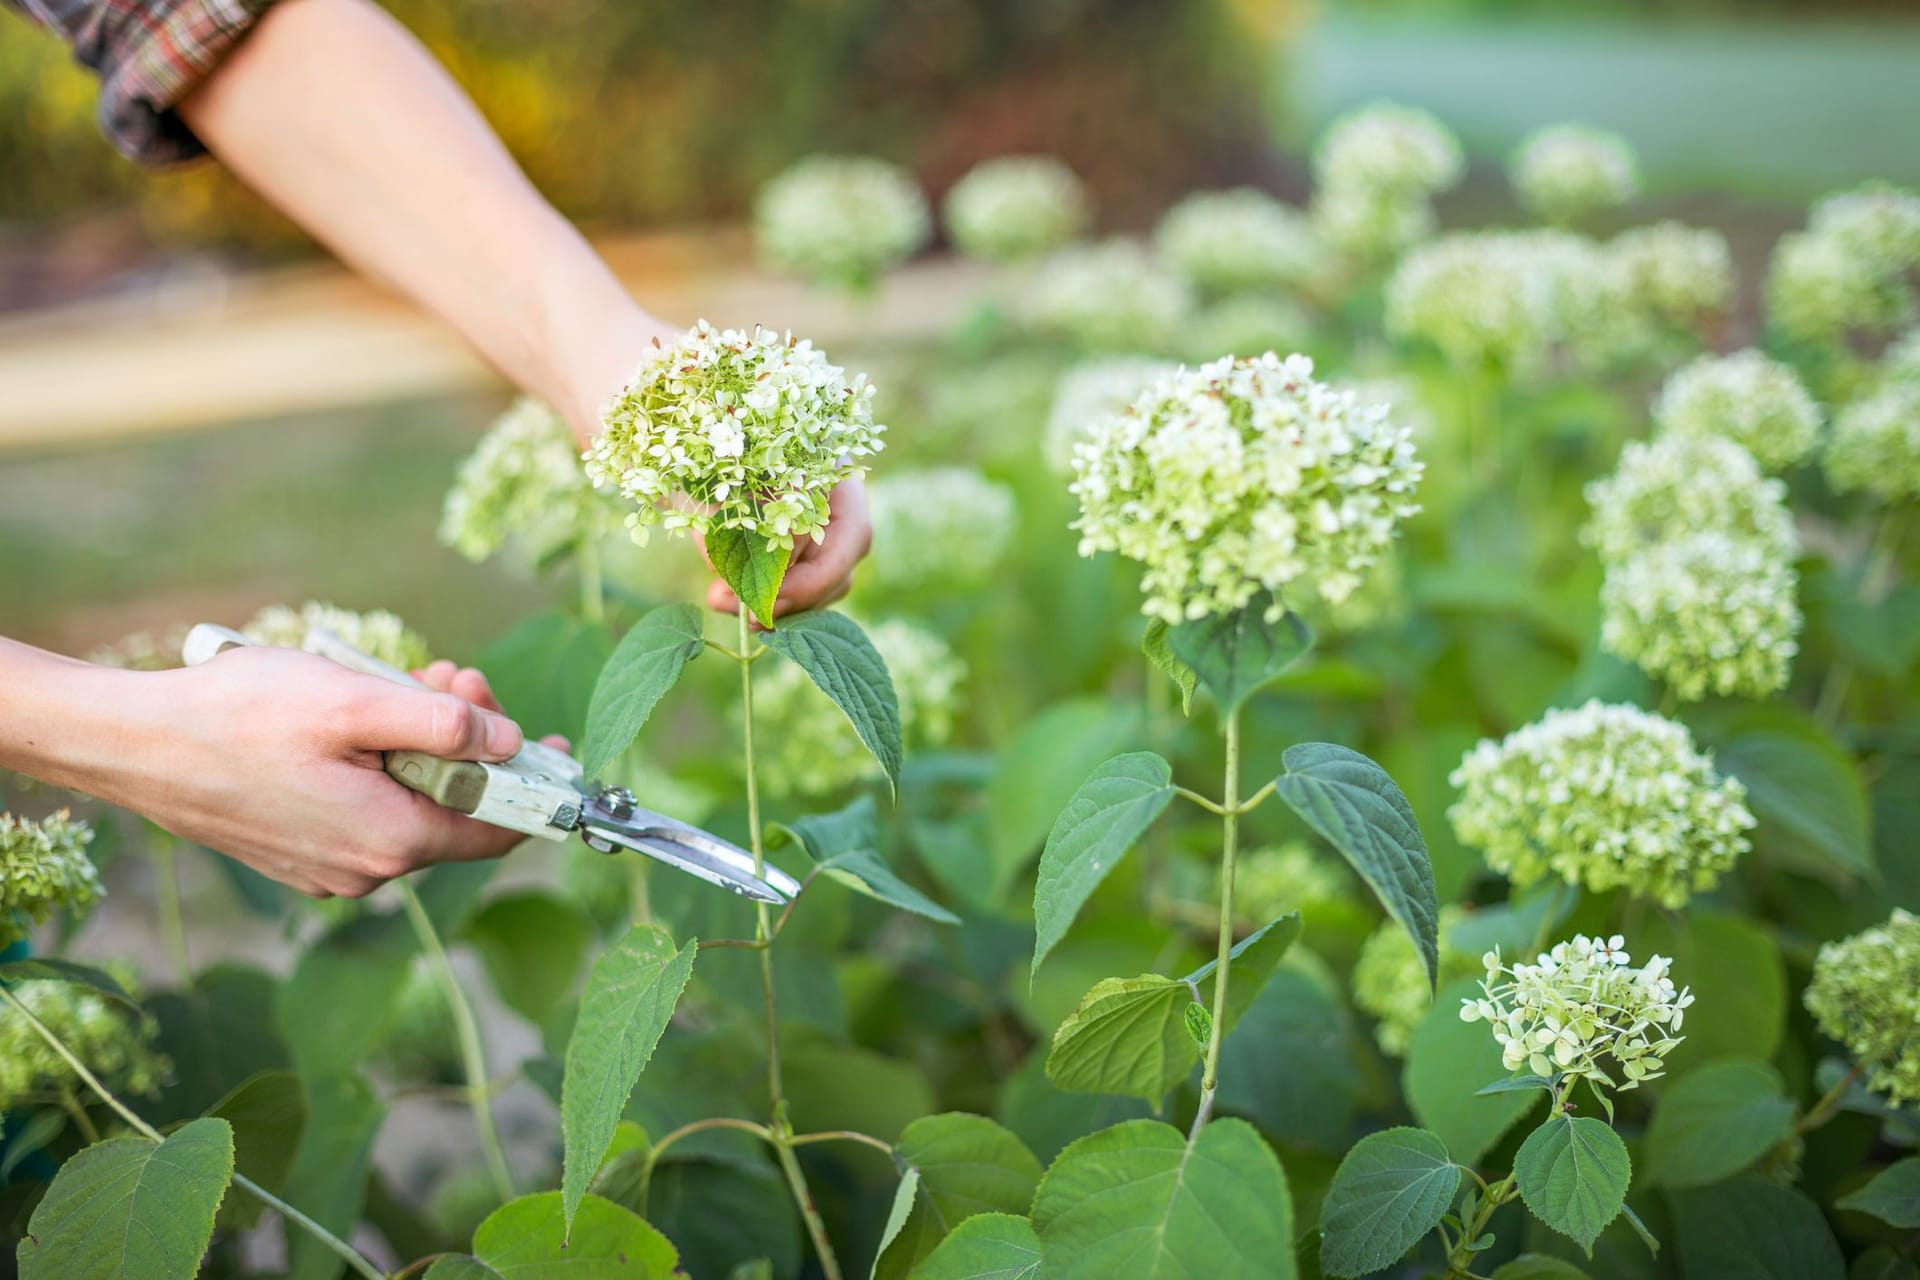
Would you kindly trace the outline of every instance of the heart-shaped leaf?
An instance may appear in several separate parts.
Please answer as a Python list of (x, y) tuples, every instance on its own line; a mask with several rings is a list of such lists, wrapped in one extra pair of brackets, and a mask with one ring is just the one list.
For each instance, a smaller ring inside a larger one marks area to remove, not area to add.
[(600, 672), (589, 704), (581, 762), (587, 778), (597, 777), (632, 743), (661, 699), (678, 680), (687, 663), (700, 654), (705, 647), (700, 610), (690, 603), (659, 607), (644, 615), (624, 636)]
[(903, 732), (896, 694), (885, 662), (859, 625), (843, 614), (825, 611), (796, 614), (766, 636), (767, 645), (799, 666), (813, 682), (848, 718), (858, 735), (896, 787), (904, 757)]
[(1438, 1137), (1423, 1129), (1399, 1127), (1368, 1135), (1355, 1145), (1341, 1162), (1321, 1206), (1321, 1267), (1327, 1275), (1351, 1277), (1385, 1269), (1413, 1249), (1447, 1212), (1459, 1188), (1463, 1173)]
[(1089, 896), (1167, 806), (1174, 794), (1169, 763), (1153, 752), (1135, 752), (1113, 758), (1098, 766), (1073, 796), (1052, 827), (1042, 855), (1034, 899), (1037, 937), (1032, 969), (1037, 971), (1048, 952), (1058, 943)]
[(1556, 1114), (1534, 1130), (1522, 1144), (1515, 1157), (1513, 1174), (1525, 1204), (1543, 1223), (1578, 1242), (1589, 1255), (1600, 1232), (1620, 1214), (1631, 1175), (1631, 1161), (1624, 1143), (1609, 1125), (1596, 1118)]
[(1040, 1272), (1040, 1245), (1031, 1223), (1026, 1217), (1007, 1214), (982, 1214), (968, 1219), (947, 1236), (914, 1273), (915, 1280), (1038, 1280)]
[(1262, 591), (1240, 610), (1180, 624), (1169, 629), (1167, 640), (1171, 656), (1187, 666), (1217, 702), (1224, 718), (1236, 712), (1255, 691), (1277, 677), (1312, 647), (1313, 632), (1291, 612), (1270, 623), (1265, 616), (1273, 606), (1272, 596)]
[(584, 1198), (571, 1213), (563, 1205), (563, 1192), (552, 1191), (520, 1197), (495, 1210), (481, 1224), (474, 1235), (472, 1255), (449, 1255), (438, 1260), (426, 1271), (426, 1280), (600, 1280), (678, 1280), (678, 1254), (665, 1237), (633, 1212), (595, 1195)]
[(707, 556), (716, 573), (734, 592), (748, 610), (766, 627), (774, 627), (774, 604), (791, 559), (791, 548), (775, 546), (755, 532), (742, 529), (714, 529), (705, 534), (703, 541)]

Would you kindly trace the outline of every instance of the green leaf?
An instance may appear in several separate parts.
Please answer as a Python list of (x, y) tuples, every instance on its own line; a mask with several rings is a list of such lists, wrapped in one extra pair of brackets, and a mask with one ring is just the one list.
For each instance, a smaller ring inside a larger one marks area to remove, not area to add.
[[(676, 1280), (679, 1256), (665, 1237), (634, 1213), (597, 1196), (587, 1196), (570, 1215), (563, 1207), (563, 1192), (552, 1191), (519, 1197), (489, 1214), (475, 1233), (472, 1258), (440, 1260), (426, 1274), (433, 1280), (491, 1280), (495, 1276), (524, 1280)], [(443, 1273), (440, 1267), (455, 1260), (463, 1266)]]
[(1920, 1267), (1890, 1246), (1881, 1245), (1870, 1249), (1856, 1257), (1847, 1274), (1847, 1280), (1920, 1280)]
[(904, 1129), (896, 1146), (897, 1158), (919, 1177), (910, 1213), (889, 1245), (880, 1253), (873, 1275), (885, 1280), (918, 1275), (917, 1264), (958, 1225), (981, 1213), (1022, 1214), (1030, 1207), (1043, 1169), (1016, 1135), (990, 1119), (963, 1113), (948, 1113), (918, 1119)]
[(550, 892), (526, 890), (501, 895), (488, 902), (468, 923), (464, 936), (477, 947), (493, 986), (503, 1002), (537, 1027), (545, 1025), (574, 989), (595, 930), (582, 908)]
[(109, 973), (94, 967), (54, 958), (29, 957), (0, 964), (0, 984), (11, 984), (24, 981), (58, 981), (87, 987), (98, 994), (129, 1009), (138, 1010), (141, 1006)]
[(437, 1258), (423, 1275), (423, 1280), (505, 1280), (499, 1272), (469, 1255), (449, 1254)]
[(1643, 1157), (1647, 1184), (1681, 1188), (1708, 1185), (1738, 1172), (1757, 1160), (1791, 1131), (1795, 1110), (1778, 1073), (1766, 1063), (1748, 1058), (1725, 1058), (1702, 1066), (1663, 1087), (1648, 1129)]
[(69, 1121), (64, 1111), (56, 1108), (48, 1108), (31, 1113), (22, 1121), (16, 1113), (8, 1117), (8, 1126), (0, 1136), (4, 1141), (0, 1154), (0, 1188), (10, 1184), (14, 1172), (22, 1162), (42, 1150), (65, 1131)]
[[(1222, 1030), (1223, 1035), (1231, 1033), (1241, 1016), (1253, 1004), (1281, 962), (1301, 936), (1304, 924), (1298, 911), (1281, 915), (1237, 943), (1230, 949), (1229, 984)], [(1218, 963), (1217, 958), (1206, 962), (1181, 980), (1194, 988), (1202, 1000), (1211, 1000), (1210, 986)]]
[(1740, 780), (1747, 789), (1747, 803), (1761, 823), (1755, 841), (1759, 852), (1844, 886), (1874, 873), (1866, 790), (1851, 756), (1810, 718), (1779, 703), (1746, 708), (1722, 720), (1707, 720), (1701, 736), (1713, 747), (1715, 768)]
[(1007, 1214), (982, 1214), (968, 1219), (944, 1239), (914, 1273), (915, 1280), (1038, 1280), (1040, 1273), (1040, 1244), (1031, 1222), (1026, 1217)]
[[(879, 1243), (879, 1251), (882, 1256), (893, 1246), (903, 1230), (917, 1196), (920, 1175), (916, 1169), (908, 1168), (897, 1185)], [(871, 1276), (878, 1277), (878, 1259)]]
[(702, 614), (693, 603), (661, 606), (646, 614), (626, 633), (599, 674), (588, 708), (586, 735), (580, 758), (587, 778), (597, 778), (633, 742), (662, 697), (674, 686), (688, 662), (703, 652)]
[(1274, 604), (1271, 595), (1261, 591), (1242, 609), (1170, 627), (1167, 639), (1172, 656), (1189, 667), (1218, 704), (1224, 717), (1238, 711), (1251, 695), (1311, 649), (1312, 631), (1292, 613), (1284, 614), (1277, 622), (1269, 623), (1264, 614)]
[(356, 918), (324, 935), (302, 955), (289, 979), (279, 990), (277, 1017), (300, 1073), (309, 1080), (351, 1071), (367, 1060), (384, 1035), (418, 946), (405, 922), (395, 913)]
[[(306, 1090), (299, 1077), (288, 1071), (261, 1072), (245, 1081), (209, 1110), (208, 1114), (225, 1120), (232, 1129), (235, 1170), (276, 1195), (283, 1189), (308, 1118)], [(250, 1195), (232, 1197), (223, 1205), (220, 1217), (223, 1226), (250, 1227), (257, 1221), (264, 1207)]]
[(1175, 655), (1171, 645), (1169, 624), (1160, 619), (1153, 619), (1147, 625), (1142, 640), (1142, 651), (1152, 666), (1173, 681), (1180, 692), (1183, 714), (1191, 715), (1193, 697), (1197, 687), (1198, 676), (1194, 669)]
[(1920, 1156), (1909, 1156), (1898, 1161), (1879, 1172), (1871, 1181), (1836, 1201), (1836, 1207), (1870, 1215), (1894, 1227), (1905, 1230), (1920, 1228)]
[(1211, 1042), (1214, 1024), (1208, 1006), (1195, 1002), (1190, 1002), (1183, 1011), (1184, 1023), (1189, 1037), (1197, 1047), (1203, 1051)]
[(558, 612), (546, 612), (527, 619), (483, 651), (479, 665), (487, 672), (497, 700), (533, 736), (560, 732), (576, 742), (583, 741), (591, 698), (600, 674), (613, 651), (613, 641), (603, 625)]
[(1108, 978), (1096, 984), (1056, 1032), (1046, 1063), (1047, 1076), (1056, 1087), (1075, 1092), (1114, 1094), (1137, 1097), (1157, 1106), (1171, 1089), (1191, 1073), (1201, 1054), (1186, 1030), (1185, 1010), (1194, 1004), (1193, 990), (1185, 983), (1152, 973), (1128, 979)]
[(1552, 1077), (1533, 1075), (1522, 1075), (1494, 1081), (1475, 1091), (1475, 1096), (1487, 1096), (1502, 1093), (1541, 1089), (1551, 1092), (1558, 1082), (1558, 1077)]
[(779, 589), (791, 559), (791, 548), (775, 546), (752, 531), (741, 529), (714, 529), (703, 535), (706, 553), (715, 571), (762, 624), (770, 628), (774, 626), (773, 611)]
[(1524, 1254), (1494, 1270), (1491, 1280), (1589, 1280), (1588, 1273), (1569, 1262), (1547, 1255), (1537, 1254)]
[(1174, 1128), (1154, 1120), (1131, 1120), (1074, 1142), (1063, 1151), (1044, 1176), (1034, 1200), (1032, 1219), (1041, 1247), (1042, 1273), (1052, 1280), (1192, 1280), (1294, 1280), (1292, 1216), (1286, 1178), (1278, 1160), (1251, 1125), (1227, 1117), (1205, 1125), (1192, 1145)]
[[(799, 1272), (803, 1254), (802, 1227), (789, 1190), (777, 1169), (766, 1158), (731, 1160), (674, 1158), (678, 1151), (671, 1151), (654, 1169), (643, 1216), (675, 1245), (689, 1276), (721, 1276), (760, 1257), (773, 1260), (776, 1274), (789, 1277)], [(638, 1204), (608, 1196), (639, 1211)]]
[(1048, 836), (1041, 860), (1034, 898), (1037, 937), (1032, 971), (1037, 971), (1048, 952), (1061, 940), (1084, 902), (1165, 809), (1175, 793), (1168, 761), (1153, 752), (1133, 752), (1110, 759), (1095, 769), (1060, 814)]
[(1820, 1208), (1800, 1192), (1756, 1178), (1744, 1177), (1708, 1187), (1668, 1192), (1681, 1271), (1687, 1280), (1841, 1280), (1845, 1272), (1841, 1251)]
[(817, 1036), (783, 1036), (782, 1060), (792, 1124), (798, 1131), (853, 1130), (893, 1142), (916, 1120), (937, 1110), (933, 1089), (920, 1068), (909, 1062)]
[(1385, 771), (1365, 756), (1334, 744), (1308, 743), (1287, 748), (1282, 758), (1286, 772), (1275, 781), (1276, 793), (1349, 861), (1375, 892), (1384, 907), (1413, 939), (1432, 988), (1438, 983), (1437, 899), (1432, 866), (1416, 819), (1407, 800)]
[(1023, 723), (1000, 754), (986, 792), (992, 863), (987, 895), (989, 902), (1003, 897), (1014, 879), (1026, 868), (1079, 785), (1097, 765), (1139, 738), (1144, 722), (1139, 708), (1114, 705), (1104, 698), (1083, 698), (1052, 705)]
[(141, 1280), (187, 1280), (197, 1274), (235, 1164), (232, 1132), (224, 1120), (210, 1117), (194, 1120), (159, 1143), (139, 1136), (109, 1139), (86, 1148), (61, 1167), (33, 1215), (15, 1254), (22, 1280), (90, 1280), (94, 1277), (137, 1277)]
[(1769, 1061), (1783, 1040), (1788, 1001), (1787, 975), (1780, 949), (1769, 930), (1756, 922), (1695, 905), (1678, 922), (1657, 914), (1647, 920), (1634, 944), (1646, 953), (1671, 957), (1677, 981), (1693, 990), (1696, 1003), (1686, 1011), (1685, 1038), (1667, 1057), (1667, 1070), (1678, 1077), (1711, 1060), (1734, 1055)]
[(827, 877), (863, 895), (945, 924), (959, 924), (959, 918), (901, 879), (879, 855), (874, 802), (871, 796), (861, 796), (846, 808), (832, 814), (801, 818), (788, 825), (769, 824), (770, 847), (777, 848), (788, 842), (798, 843)]
[(824, 611), (795, 614), (764, 638), (768, 646), (798, 665), (810, 679), (848, 718), (860, 738), (896, 787), (904, 756), (901, 719), (894, 687), (885, 662), (858, 624), (843, 614)]
[(622, 1112), (691, 975), (697, 944), (693, 939), (676, 951), (670, 934), (654, 925), (637, 925), (596, 960), (588, 979), (567, 1051), (561, 1101), (564, 1158), (563, 1169), (564, 1222), (570, 1224), (612, 1140)]
[[(347, 1236), (360, 1217), (365, 1200), (373, 1146), (385, 1116), (385, 1105), (361, 1076), (349, 1073), (306, 1081), (309, 1116), (285, 1181), (283, 1197), (336, 1235)], [(293, 1280), (333, 1280), (341, 1269), (339, 1257), (305, 1232), (290, 1232), (288, 1238), (288, 1276)]]
[(1350, 1146), (1362, 1072), (1351, 1051), (1352, 1029), (1329, 978), (1304, 963), (1279, 968), (1223, 1040), (1217, 1103), (1221, 1111), (1249, 1117), (1274, 1141), (1338, 1154)]
[(1465, 1023), (1459, 1018), (1460, 1000), (1480, 994), (1477, 979), (1465, 978), (1444, 987), (1412, 1033), (1403, 1075), (1403, 1089), (1412, 1113), (1422, 1126), (1435, 1132), (1462, 1165), (1476, 1165), (1512, 1126), (1539, 1104), (1540, 1095), (1532, 1090), (1483, 1096), (1473, 1093), (1477, 1085), (1509, 1074), (1502, 1062), (1501, 1051), (1485, 1022)]
[(1351, 1149), (1340, 1164), (1321, 1206), (1321, 1267), (1328, 1276), (1358, 1276), (1385, 1269), (1412, 1249), (1436, 1226), (1452, 1204), (1462, 1178), (1461, 1168), (1452, 1161), (1444, 1144), (1432, 1132), (1400, 1126), (1366, 1136)]
[(1609, 1125), (1595, 1118), (1561, 1114), (1554, 1115), (1530, 1134), (1516, 1153), (1513, 1173), (1524, 1203), (1543, 1223), (1578, 1242), (1589, 1255), (1600, 1232), (1620, 1214), (1631, 1175), (1631, 1162), (1625, 1145)]

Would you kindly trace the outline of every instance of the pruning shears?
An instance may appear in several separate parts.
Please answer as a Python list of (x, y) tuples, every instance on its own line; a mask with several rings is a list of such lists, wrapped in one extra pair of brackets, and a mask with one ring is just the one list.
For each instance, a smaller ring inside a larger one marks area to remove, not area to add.
[[(625, 851), (640, 853), (744, 897), (782, 906), (799, 893), (799, 882), (769, 864), (756, 874), (753, 855), (710, 832), (640, 806), (628, 789), (587, 780), (582, 765), (568, 753), (528, 740), (514, 756), (500, 763), (450, 760), (415, 751), (391, 751), (383, 756), (385, 771), (403, 786), (486, 823), (557, 842), (576, 832), (591, 849), (610, 854)], [(411, 675), (358, 650), (329, 629), (316, 627), (308, 631), (302, 648), (355, 671), (411, 687), (427, 688)], [(182, 649), (187, 665), (201, 665), (229, 648), (255, 645), (255, 640), (226, 627), (204, 623), (191, 628)]]

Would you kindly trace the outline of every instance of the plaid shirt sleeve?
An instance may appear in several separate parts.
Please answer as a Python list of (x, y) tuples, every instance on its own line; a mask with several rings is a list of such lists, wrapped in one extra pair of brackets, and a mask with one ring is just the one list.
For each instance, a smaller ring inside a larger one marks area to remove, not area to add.
[(174, 109), (175, 104), (218, 65), (272, 0), (0, 0), (17, 8), (64, 39), (80, 63), (97, 73), (103, 86), (97, 115), (103, 132), (118, 151), (143, 164), (159, 166), (190, 160), (206, 150)]

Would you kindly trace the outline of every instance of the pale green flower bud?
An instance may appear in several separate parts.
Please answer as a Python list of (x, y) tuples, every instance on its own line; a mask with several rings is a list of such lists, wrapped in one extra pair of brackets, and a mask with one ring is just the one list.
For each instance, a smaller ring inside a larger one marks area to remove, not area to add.
[(285, 605), (266, 606), (240, 629), (258, 643), (277, 647), (302, 648), (309, 631), (317, 627), (330, 630), (349, 645), (388, 664), (408, 671), (427, 666), (433, 658), (424, 638), (407, 627), (398, 616), (382, 609), (358, 613), (319, 601), (307, 601), (297, 611)]
[(1654, 420), (1664, 430), (1683, 435), (1722, 436), (1744, 447), (1767, 471), (1779, 471), (1798, 463), (1815, 448), (1821, 424), (1821, 411), (1794, 370), (1751, 348), (1726, 356), (1703, 356), (1677, 371), (1666, 383), (1654, 407)]
[(1823, 1034), (1843, 1044), (1856, 1062), (1865, 1065), (1867, 1087), (1885, 1094), (1891, 1106), (1904, 1107), (1920, 1100), (1920, 918), (1897, 908), (1886, 923), (1821, 947), (1803, 1000)]
[(970, 170), (947, 194), (943, 207), (946, 224), (958, 249), (969, 256), (993, 263), (1020, 261), (1054, 249), (1072, 239), (1088, 222), (1090, 201), (1083, 182), (1063, 163), (1050, 157), (1011, 156), (985, 160)]
[(1026, 304), (1030, 321), (1037, 329), (1091, 350), (1150, 352), (1166, 349), (1194, 305), (1193, 294), (1184, 279), (1132, 241), (1113, 239), (1089, 245), (1068, 246), (1041, 263), (1032, 284)]
[(1746, 834), (1755, 824), (1739, 780), (1718, 776), (1709, 757), (1696, 751), (1686, 726), (1631, 706), (1603, 704), (1594, 700), (1575, 710), (1556, 710), (1498, 742), (1482, 740), (1449, 778), (1462, 795), (1447, 813), (1459, 840), (1484, 852), (1489, 867), (1523, 887), (1550, 875), (1601, 893), (1618, 887), (1673, 909), (1684, 905), (1694, 893), (1710, 889), (1750, 845)]
[(614, 488), (638, 507), (625, 518), (636, 542), (644, 543), (653, 525), (670, 532), (749, 529), (775, 545), (790, 547), (798, 537), (820, 538), (828, 521), (830, 493), (839, 483), (866, 470), (866, 459), (881, 451), (884, 427), (872, 421), (873, 388), (862, 374), (850, 379), (809, 342), (759, 327), (752, 333), (716, 329), (702, 320), (669, 347), (650, 353), (629, 385), (611, 400), (603, 414), (604, 429), (586, 458), (587, 473), (597, 487)]
[(1909, 292), (1866, 252), (1834, 235), (1805, 232), (1785, 234), (1774, 248), (1766, 288), (1767, 322), (1783, 337), (1808, 344), (1837, 344), (1853, 333), (1880, 334), (1892, 332), (1910, 319), (1913, 309)]
[(1732, 254), (1725, 236), (1716, 230), (1691, 228), (1671, 220), (1625, 230), (1608, 242), (1604, 251), (1613, 295), (1651, 326), (1666, 328), (1692, 328), (1727, 310), (1732, 302), (1735, 278)]
[(58, 911), (84, 911), (104, 893), (94, 866), (85, 851), (95, 835), (89, 823), (74, 819), (64, 808), (35, 823), (0, 811), (0, 950)]
[(1331, 123), (1314, 149), (1313, 166), (1316, 182), (1322, 187), (1374, 192), (1397, 192), (1426, 197), (1457, 184), (1464, 172), (1464, 155), (1458, 139), (1429, 112), (1383, 102), (1356, 109)]
[(1581, 537), (1609, 564), (1620, 563), (1658, 545), (1696, 533), (1719, 532), (1777, 549), (1784, 559), (1795, 554), (1797, 540), (1784, 482), (1765, 477), (1751, 454), (1731, 440), (1715, 435), (1667, 434), (1648, 442), (1627, 442), (1613, 474), (1589, 483), (1585, 493), (1593, 514)]
[(1194, 193), (1177, 203), (1162, 219), (1154, 234), (1157, 250), (1203, 292), (1222, 294), (1300, 285), (1315, 273), (1322, 252), (1308, 217), (1261, 190), (1243, 186), (1232, 190)]
[[(14, 984), (10, 992), (113, 1092), (136, 1095), (153, 1095), (171, 1074), (171, 1063), (155, 1046), (159, 1028), (149, 1014), (131, 1012), (84, 987), (52, 980), (27, 980)], [(11, 1004), (0, 1008), (0, 1109), (10, 1109), (65, 1092), (84, 1093), (85, 1086), (71, 1066)], [(131, 979), (116, 973), (126, 987)]]
[(454, 485), (446, 495), (439, 533), (440, 541), (476, 563), (489, 558), (512, 542), (530, 563), (538, 566), (619, 529), (621, 515), (605, 494), (597, 492), (587, 474), (573, 432), (559, 415), (532, 398), (522, 398), (498, 419), (460, 467)]
[(869, 495), (874, 549), (859, 573), (859, 590), (881, 598), (928, 591), (944, 596), (980, 588), (995, 574), (1012, 540), (1018, 512), (1012, 491), (970, 468), (954, 466), (888, 474), (873, 481)]
[(1579, 125), (1559, 125), (1538, 130), (1524, 139), (1510, 161), (1510, 178), (1523, 207), (1552, 223), (1572, 223), (1587, 215), (1625, 203), (1638, 194), (1638, 171), (1631, 146), (1619, 135)]
[(757, 197), (754, 213), (755, 239), (761, 255), (770, 265), (813, 282), (860, 289), (871, 286), (878, 277), (926, 245), (932, 228), (926, 198), (912, 176), (898, 166), (870, 157), (819, 155), (802, 159), (768, 183)]
[(1142, 357), (1119, 356), (1089, 361), (1072, 366), (1059, 380), (1046, 426), (1044, 450), (1048, 463), (1061, 472), (1071, 470), (1074, 448), (1097, 421), (1122, 413), (1161, 378), (1180, 367), (1172, 362)]
[(1408, 431), (1389, 422), (1385, 406), (1361, 407), (1351, 395), (1314, 380), (1310, 358), (1269, 354), (1249, 359), (1225, 359), (1162, 379), (1124, 414), (1097, 421), (1076, 450), (1073, 492), (1080, 500), (1081, 555), (1114, 551), (1143, 564), (1144, 613), (1172, 623), (1238, 610), (1263, 589), (1275, 593), (1304, 577), (1330, 602), (1347, 598), (1391, 544), (1398, 522), (1418, 509), (1412, 497), (1422, 471)]
[[(1352, 993), (1355, 1007), (1375, 1020), (1374, 1037), (1382, 1051), (1392, 1057), (1405, 1056), (1413, 1031), (1432, 1005), (1432, 993), (1424, 965), (1409, 934), (1398, 921), (1386, 920), (1367, 938), (1359, 952), (1352, 975)], [(1438, 920), (1440, 959), (1440, 986), (1480, 971), (1480, 958), (1457, 951), (1450, 944), (1450, 934), (1467, 914), (1457, 905), (1442, 906)]]
[(1839, 411), (1822, 462), (1830, 486), (1837, 492), (1862, 492), (1881, 502), (1894, 503), (1920, 498), (1920, 379), (1890, 381), (1876, 391)]

